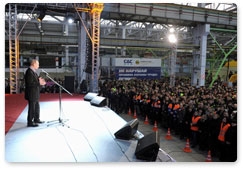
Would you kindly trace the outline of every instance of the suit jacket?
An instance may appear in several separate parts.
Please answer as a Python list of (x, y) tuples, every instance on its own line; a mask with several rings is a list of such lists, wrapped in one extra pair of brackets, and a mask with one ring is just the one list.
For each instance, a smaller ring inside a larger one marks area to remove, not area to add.
[(39, 78), (37, 74), (38, 73), (36, 73), (30, 68), (28, 68), (25, 73), (25, 77), (24, 75), (25, 81), (25, 99), (31, 101), (38, 101), (40, 96), (40, 87)]

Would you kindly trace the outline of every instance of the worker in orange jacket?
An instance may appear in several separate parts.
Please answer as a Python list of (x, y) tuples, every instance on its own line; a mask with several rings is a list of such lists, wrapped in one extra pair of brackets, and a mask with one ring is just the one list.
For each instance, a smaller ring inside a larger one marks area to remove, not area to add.
[(191, 144), (192, 142), (191, 146), (192, 145), (191, 147), (193, 148), (198, 144), (199, 132), (199, 125), (201, 117), (199, 114), (198, 110), (195, 110), (194, 115), (193, 113), (191, 124), (191, 129), (190, 127), (191, 131)]
[(218, 137), (219, 143), (220, 149), (219, 147), (220, 152), (219, 159), (221, 161), (226, 161), (227, 153), (227, 147), (225, 139), (225, 136), (227, 132), (231, 125), (230, 125), (228, 117), (223, 117), (222, 121), (220, 125), (220, 129)]

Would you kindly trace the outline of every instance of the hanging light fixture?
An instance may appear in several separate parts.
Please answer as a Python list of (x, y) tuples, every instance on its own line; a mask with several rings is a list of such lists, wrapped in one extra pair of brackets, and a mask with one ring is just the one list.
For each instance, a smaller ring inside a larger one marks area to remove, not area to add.
[(40, 13), (37, 19), (40, 23), (41, 22), (45, 16), (46, 15), (45, 12), (46, 11), (43, 7), (41, 10), (40, 8)]

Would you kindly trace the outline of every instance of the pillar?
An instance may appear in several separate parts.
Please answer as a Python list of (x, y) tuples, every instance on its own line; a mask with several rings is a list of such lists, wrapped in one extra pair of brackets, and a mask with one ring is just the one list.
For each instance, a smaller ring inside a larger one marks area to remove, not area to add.
[(193, 29), (193, 42), (195, 45), (199, 45), (199, 49), (195, 49), (193, 52), (193, 68), (191, 81), (191, 85), (194, 86), (204, 86), (205, 84), (205, 79), (206, 61), (207, 43), (207, 37), (210, 31), (210, 26), (209, 24), (205, 24), (203, 25), (196, 25), (198, 26)]

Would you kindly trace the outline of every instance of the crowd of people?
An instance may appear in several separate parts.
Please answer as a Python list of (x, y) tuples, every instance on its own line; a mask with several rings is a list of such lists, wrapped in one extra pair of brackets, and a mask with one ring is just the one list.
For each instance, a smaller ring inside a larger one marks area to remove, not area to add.
[(237, 85), (232, 86), (230, 87), (217, 81), (212, 87), (196, 87), (190, 85), (190, 79), (177, 79), (174, 87), (169, 85), (169, 79), (164, 78), (159, 80), (145, 80), (140, 79), (122, 80), (104, 81), (100, 86), (100, 95), (107, 97), (108, 105), (115, 113), (128, 113), (128, 111), (135, 112), (138, 117), (143, 119), (148, 118), (152, 126), (156, 122), (159, 127), (166, 129), (170, 128), (170, 131), (175, 134), (181, 139), (189, 139), (191, 147), (197, 147), (202, 151), (211, 151), (212, 156), (218, 157), (220, 161), (236, 161), (237, 157)]

